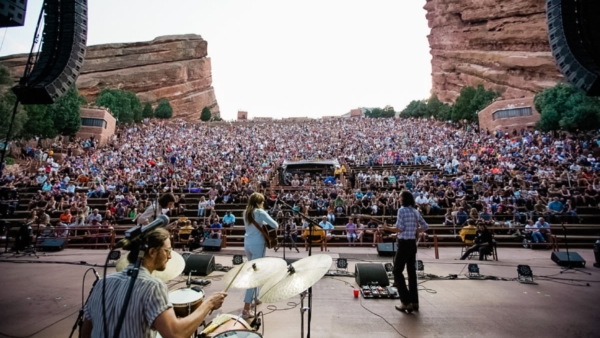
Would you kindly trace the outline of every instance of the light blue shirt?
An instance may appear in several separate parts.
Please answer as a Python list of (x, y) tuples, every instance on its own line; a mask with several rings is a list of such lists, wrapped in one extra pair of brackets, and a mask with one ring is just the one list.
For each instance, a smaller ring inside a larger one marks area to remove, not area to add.
[(326, 221), (321, 221), (319, 224), (319, 226), (325, 230), (326, 234), (330, 234), (331, 232), (334, 228), (332, 224), (330, 222)]
[(223, 218), (223, 223), (229, 224), (230, 223), (235, 223), (235, 216), (232, 214), (228, 214), (230, 215), (225, 215)]
[[(261, 232), (252, 223), (248, 225), (245, 215), (245, 210), (243, 216), (245, 228), (244, 247), (257, 246), (265, 246), (264, 238)], [(260, 225), (265, 223), (272, 227), (276, 229), (278, 228), (278, 223), (269, 216), (267, 212), (262, 209), (254, 209), (254, 218), (256, 222)]]

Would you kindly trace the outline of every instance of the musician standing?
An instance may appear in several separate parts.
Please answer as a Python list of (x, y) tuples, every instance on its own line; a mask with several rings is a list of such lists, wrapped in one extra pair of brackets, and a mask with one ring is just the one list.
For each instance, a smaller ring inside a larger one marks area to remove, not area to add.
[[(244, 247), (248, 261), (264, 257), (266, 249), (265, 240), (262, 233), (256, 226), (262, 226), (264, 222), (269, 226), (276, 229), (278, 228), (278, 223), (270, 217), (268, 213), (263, 209), (265, 197), (261, 194), (256, 192), (251, 194), (248, 200), (247, 206), (244, 212), (243, 216), (245, 228)], [(243, 319), (254, 317), (255, 315), (250, 308), (255, 291), (258, 298), (258, 288), (247, 290), (244, 300), (244, 309), (242, 315)]]
[[(416, 270), (415, 264), (416, 260), (417, 244), (416, 239), (418, 234), (428, 229), (428, 225), (416, 209), (414, 208), (415, 202), (413, 195), (405, 189), (400, 195), (402, 207), (398, 210), (397, 217), (397, 221), (395, 227), (384, 225), (383, 229), (389, 231), (397, 233), (397, 251), (394, 260), (394, 270), (393, 270), (395, 285), (398, 289), (402, 306), (394, 306), (398, 311), (407, 312), (418, 311), (419, 307)], [(409, 284), (408, 289), (403, 274), (405, 266), (408, 274)]]

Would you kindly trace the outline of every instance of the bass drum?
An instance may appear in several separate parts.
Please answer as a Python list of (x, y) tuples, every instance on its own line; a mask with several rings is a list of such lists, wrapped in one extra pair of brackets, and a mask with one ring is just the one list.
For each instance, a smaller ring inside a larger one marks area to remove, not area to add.
[(252, 330), (252, 327), (243, 319), (239, 316), (228, 314), (221, 314), (212, 321), (203, 332), (209, 334), (206, 336), (213, 338), (261, 338), (263, 336)]

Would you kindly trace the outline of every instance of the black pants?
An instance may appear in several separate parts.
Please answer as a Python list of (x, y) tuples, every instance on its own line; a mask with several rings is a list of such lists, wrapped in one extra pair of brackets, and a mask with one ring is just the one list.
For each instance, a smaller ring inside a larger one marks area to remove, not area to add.
[[(400, 299), (403, 304), (418, 303), (417, 275), (416, 274), (416, 256), (417, 248), (415, 240), (404, 240), (400, 239), (398, 242), (398, 250), (396, 253), (394, 260), (394, 268), (393, 272), (395, 284), (399, 292)], [(408, 277), (408, 289), (407, 287), (403, 272), (406, 266)]]
[(479, 251), (479, 260), (484, 260), (485, 255), (491, 253), (491, 249), (489, 245), (483, 245), (475, 244), (466, 251), (461, 258), (461, 260), (464, 260), (473, 252)]

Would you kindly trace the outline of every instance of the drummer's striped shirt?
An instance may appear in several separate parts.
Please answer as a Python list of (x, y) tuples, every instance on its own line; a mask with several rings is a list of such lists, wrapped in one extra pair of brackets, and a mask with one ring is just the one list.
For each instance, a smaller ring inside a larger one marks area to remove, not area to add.
[[(168, 288), (162, 281), (155, 277), (151, 276), (148, 270), (141, 267), (133, 289), (127, 313), (119, 337), (135, 337), (154, 338), (157, 334), (151, 327), (157, 316), (172, 306), (168, 299)], [(91, 321), (93, 325), (92, 338), (104, 338), (103, 321), (102, 317), (105, 313), (108, 332), (108, 337), (112, 337), (123, 305), (129, 282), (128, 272), (134, 265), (130, 265), (126, 270), (107, 276), (106, 281), (106, 312), (102, 308), (102, 284), (105, 280), (100, 280), (96, 285), (85, 307), (85, 318)]]

